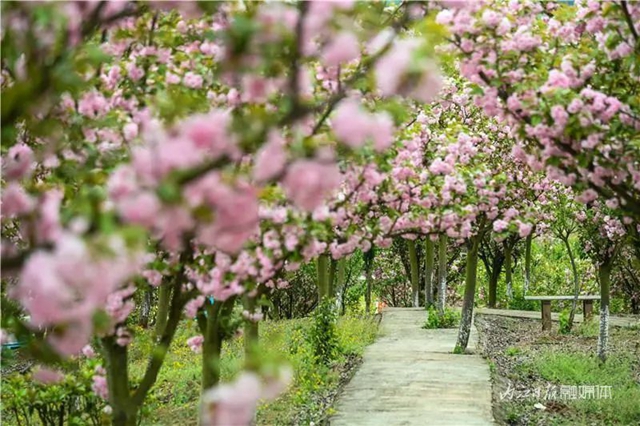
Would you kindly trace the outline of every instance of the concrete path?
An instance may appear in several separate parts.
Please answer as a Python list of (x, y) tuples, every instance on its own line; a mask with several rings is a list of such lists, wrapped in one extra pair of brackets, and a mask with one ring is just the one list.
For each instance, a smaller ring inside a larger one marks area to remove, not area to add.
[[(491, 406), (491, 388), (489, 367), (479, 355), (455, 355), (451, 353), (456, 341), (457, 329), (437, 330), (427, 330), (420, 328), (426, 320), (426, 311), (422, 308), (385, 308), (379, 338), (366, 349), (363, 362), (356, 374), (343, 391), (336, 406), (337, 413), (330, 421), (331, 426), (398, 426), (411, 425), (458, 426), (493, 425)], [(478, 341), (474, 331), (468, 347), (474, 349)]]
[[(474, 313), (480, 314), (504, 316), (513, 317), (534, 319), (541, 320), (541, 312), (537, 311), (527, 311), (502, 309), (476, 308)], [(629, 327), (640, 326), (640, 317), (636, 316), (622, 317), (612, 315), (609, 319), (609, 323), (611, 326), (624, 327)], [(577, 314), (575, 318), (575, 322), (582, 322), (584, 317), (580, 314)], [(552, 313), (552, 321), (558, 321), (559, 313)], [(598, 312), (594, 312), (594, 319), (599, 320)]]

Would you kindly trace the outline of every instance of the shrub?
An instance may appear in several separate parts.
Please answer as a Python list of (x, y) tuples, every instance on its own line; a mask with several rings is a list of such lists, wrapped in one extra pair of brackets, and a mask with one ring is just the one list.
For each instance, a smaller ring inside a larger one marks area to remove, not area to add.
[(451, 328), (457, 327), (459, 324), (461, 316), (459, 312), (454, 310), (450, 308), (445, 308), (443, 315), (440, 315), (437, 310), (433, 307), (429, 307), (428, 312), (427, 320), (423, 328), (428, 329)]
[(320, 302), (313, 315), (313, 323), (308, 336), (309, 340), (314, 351), (316, 362), (324, 365), (328, 365), (335, 360), (339, 352), (339, 344), (336, 329), (337, 315), (334, 302), (329, 298), (325, 298)]
[(13, 373), (2, 378), (2, 409), (3, 421), (7, 424), (41, 424), (46, 426), (71, 425), (99, 425), (108, 424), (108, 417), (104, 410), (106, 403), (92, 391), (92, 379), (94, 374), (95, 362), (83, 362), (66, 375), (60, 383), (44, 385), (33, 380), (30, 374)]
[(560, 333), (564, 334), (568, 334), (570, 331), (570, 327), (569, 320), (570, 312), (568, 309), (564, 309), (560, 314), (559, 317), (559, 329)]

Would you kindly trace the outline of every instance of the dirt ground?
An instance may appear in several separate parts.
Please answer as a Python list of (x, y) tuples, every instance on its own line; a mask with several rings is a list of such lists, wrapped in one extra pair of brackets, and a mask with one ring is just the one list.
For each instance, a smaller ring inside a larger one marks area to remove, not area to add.
[[(602, 422), (574, 421), (580, 413), (576, 413), (575, 407), (557, 400), (545, 399), (544, 390), (554, 386), (530, 369), (523, 368), (539, 355), (550, 351), (567, 353), (595, 354), (597, 345), (597, 337), (594, 332), (580, 332), (576, 327), (571, 334), (563, 335), (558, 333), (558, 325), (555, 321), (551, 332), (542, 332), (540, 319), (536, 320), (489, 315), (476, 315), (475, 322), (479, 335), (479, 350), (488, 360), (492, 374), (492, 392), (493, 414), (497, 424), (504, 425), (598, 424)], [(617, 353), (630, 354), (638, 360), (634, 373), (636, 381), (640, 387), (640, 329), (612, 327), (610, 331), (610, 349), (612, 356)], [(542, 394), (538, 396), (531, 390), (542, 389)]]

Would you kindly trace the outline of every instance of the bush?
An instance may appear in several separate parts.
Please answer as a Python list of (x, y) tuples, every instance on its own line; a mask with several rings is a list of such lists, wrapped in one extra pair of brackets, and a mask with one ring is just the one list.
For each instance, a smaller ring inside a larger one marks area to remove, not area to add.
[(428, 329), (451, 328), (457, 327), (459, 325), (461, 314), (457, 311), (450, 308), (445, 308), (443, 315), (440, 315), (437, 310), (433, 307), (429, 307), (428, 312), (427, 320), (423, 328)]
[(564, 334), (568, 334), (570, 332), (570, 328), (569, 321), (570, 312), (568, 309), (564, 309), (560, 314), (559, 317), (559, 329), (560, 333)]
[(324, 365), (328, 365), (335, 360), (339, 352), (339, 343), (336, 332), (337, 315), (334, 301), (329, 298), (325, 298), (320, 302), (313, 315), (313, 323), (308, 336), (309, 340), (314, 351), (316, 362)]
[(46, 426), (71, 425), (92, 425), (96, 426), (110, 423), (109, 419), (104, 410), (106, 403), (92, 391), (92, 379), (94, 374), (95, 362), (90, 361), (74, 366), (73, 371), (69, 372), (60, 383), (45, 385), (35, 381), (31, 378), (31, 374), (14, 373), (2, 378), (2, 415), (4, 423), (18, 425), (25, 424), (32, 425), (41, 424)]

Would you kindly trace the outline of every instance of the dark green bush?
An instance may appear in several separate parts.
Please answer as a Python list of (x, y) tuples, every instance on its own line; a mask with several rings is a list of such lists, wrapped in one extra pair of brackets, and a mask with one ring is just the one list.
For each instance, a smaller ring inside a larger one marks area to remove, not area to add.
[(321, 364), (325, 365), (329, 365), (335, 360), (339, 353), (339, 343), (336, 331), (337, 315), (334, 301), (329, 298), (325, 298), (320, 302), (313, 315), (313, 321), (312, 326), (309, 332), (308, 338), (313, 348), (316, 361)]
[(450, 308), (445, 308), (443, 315), (440, 315), (434, 306), (429, 307), (427, 320), (423, 327), (423, 328), (428, 329), (451, 328), (457, 327), (459, 324), (461, 316), (459, 312), (454, 310)]

